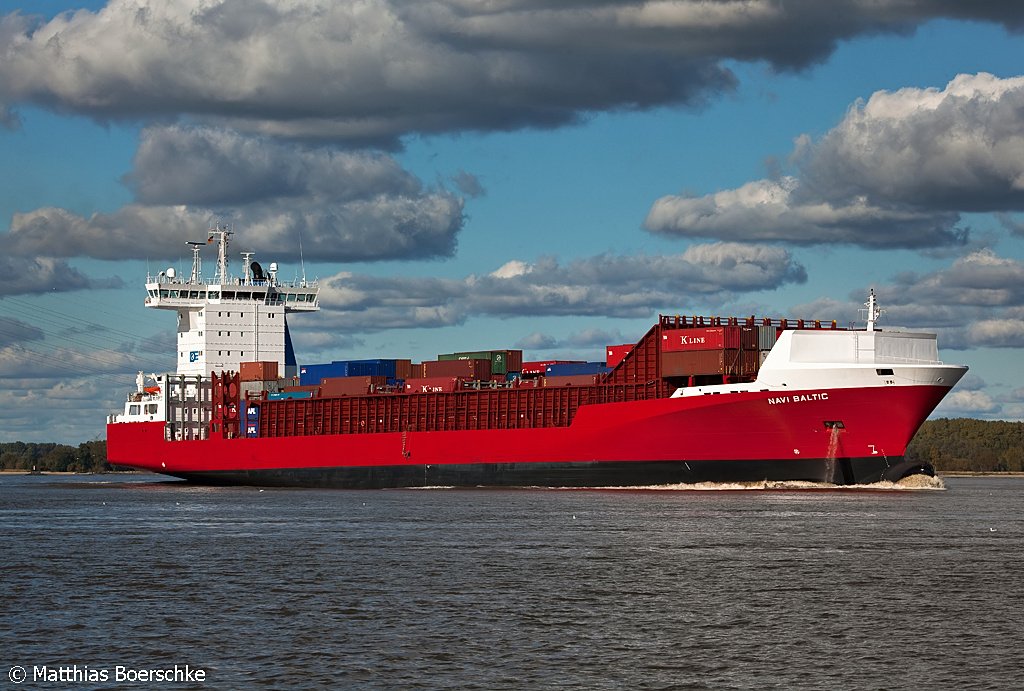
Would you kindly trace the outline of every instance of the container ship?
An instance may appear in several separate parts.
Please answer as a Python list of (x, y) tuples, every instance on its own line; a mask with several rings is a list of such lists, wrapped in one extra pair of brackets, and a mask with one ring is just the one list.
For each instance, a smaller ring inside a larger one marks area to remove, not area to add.
[[(836, 321), (662, 315), (636, 343), (609, 345), (600, 362), (523, 362), (521, 350), (505, 349), (457, 351), (423, 362), (394, 358), (297, 365), (286, 316), (320, 310), (317, 281), (279, 281), (276, 263), (265, 269), (243, 252), (241, 276), (228, 275), (229, 229), (214, 226), (206, 242), (193, 242), (193, 267), (187, 279), (171, 269), (146, 279), (146, 307), (177, 312), (177, 367), (174, 373), (139, 375), (122, 411), (107, 417), (108, 462), (202, 483), (353, 488), (456, 486), (626, 487), (710, 482), (805, 481), (843, 485), (895, 481), (914, 474), (935, 474), (929, 465), (904, 459), (905, 448), (925, 419), (968, 369), (939, 361), (935, 334), (878, 329), (880, 311), (873, 290), (867, 299), (863, 326), (839, 326)], [(201, 249), (214, 241), (219, 246), (215, 277), (203, 279)]]

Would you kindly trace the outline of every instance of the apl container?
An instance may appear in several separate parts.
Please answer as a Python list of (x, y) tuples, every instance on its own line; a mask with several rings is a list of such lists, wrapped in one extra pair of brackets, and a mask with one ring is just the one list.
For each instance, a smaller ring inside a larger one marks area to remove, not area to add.
[(591, 375), (602, 374), (610, 370), (603, 362), (585, 362), (581, 363), (555, 364), (547, 366), (545, 370), (545, 376), (551, 376)]
[(548, 360), (543, 361), (535, 361), (523, 362), (521, 371), (523, 375), (544, 375), (547, 367), (552, 365), (561, 364), (576, 364), (584, 362), (582, 361)]
[(321, 379), (331, 377), (341, 377), (348, 376), (348, 371), (347, 362), (339, 362), (305, 365), (300, 366), (299, 371), (299, 384), (305, 386), (318, 385)]

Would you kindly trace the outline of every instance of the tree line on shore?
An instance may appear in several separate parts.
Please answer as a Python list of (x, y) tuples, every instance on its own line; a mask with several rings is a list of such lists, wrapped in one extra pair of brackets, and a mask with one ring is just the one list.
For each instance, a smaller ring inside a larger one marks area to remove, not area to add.
[(83, 442), (77, 446), (54, 443), (32, 443), (20, 442), (0, 443), (0, 469), (9, 470), (33, 470), (55, 472), (107, 472), (113, 469), (107, 462), (106, 440)]
[(908, 447), (905, 457), (909, 459), (929, 462), (939, 471), (1004, 472), (1024, 472), (1024, 422), (988, 421), (966, 418), (947, 419), (943, 418), (925, 422)]
[[(927, 420), (906, 450), (906, 459), (929, 462), (939, 471), (1006, 472), (1024, 472), (1024, 422), (988, 421), (964, 418)], [(0, 443), (0, 469), (60, 472), (106, 472), (114, 470), (107, 462), (105, 440), (83, 442), (76, 447), (57, 443), (32, 443), (20, 442)]]

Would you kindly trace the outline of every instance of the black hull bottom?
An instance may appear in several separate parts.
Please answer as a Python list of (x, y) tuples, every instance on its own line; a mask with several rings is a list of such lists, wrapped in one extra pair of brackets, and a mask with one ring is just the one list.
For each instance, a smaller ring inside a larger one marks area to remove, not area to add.
[(620, 487), (712, 482), (807, 481), (842, 485), (875, 483), (881, 480), (895, 481), (912, 474), (935, 475), (931, 465), (906, 462), (901, 458), (873, 457), (826, 460), (705, 461), (701, 462), (664, 461), (537, 463), (452, 464), (299, 468), (173, 473), (177, 477), (203, 484), (369, 489), (436, 486), (477, 487)]

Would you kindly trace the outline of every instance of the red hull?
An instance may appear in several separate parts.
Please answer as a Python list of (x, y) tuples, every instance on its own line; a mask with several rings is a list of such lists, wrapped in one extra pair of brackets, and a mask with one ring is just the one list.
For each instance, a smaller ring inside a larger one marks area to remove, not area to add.
[[(728, 466), (757, 468), (756, 461), (793, 466), (794, 479), (806, 479), (808, 464), (834, 463), (843, 459), (867, 460), (881, 472), (899, 463), (912, 436), (949, 389), (944, 386), (902, 386), (780, 392), (746, 392), (582, 406), (569, 427), (298, 436), (165, 442), (163, 422), (108, 424), (108, 460), (112, 463), (190, 478), (221, 477), (231, 482), (258, 477), (262, 471), (388, 468), (400, 475), (401, 467), (475, 467), (530, 464), (583, 465), (612, 464), (628, 470), (630, 463), (672, 463), (722, 469), (721, 477), (731, 477)], [(615, 473), (615, 484), (647, 484), (647, 475), (639, 472), (635, 482), (622, 482), (623, 472)], [(469, 474), (464, 474), (466, 484), (489, 484)], [(864, 481), (863, 473), (856, 473), (846, 480)], [(406, 484), (402, 479), (388, 486)]]

